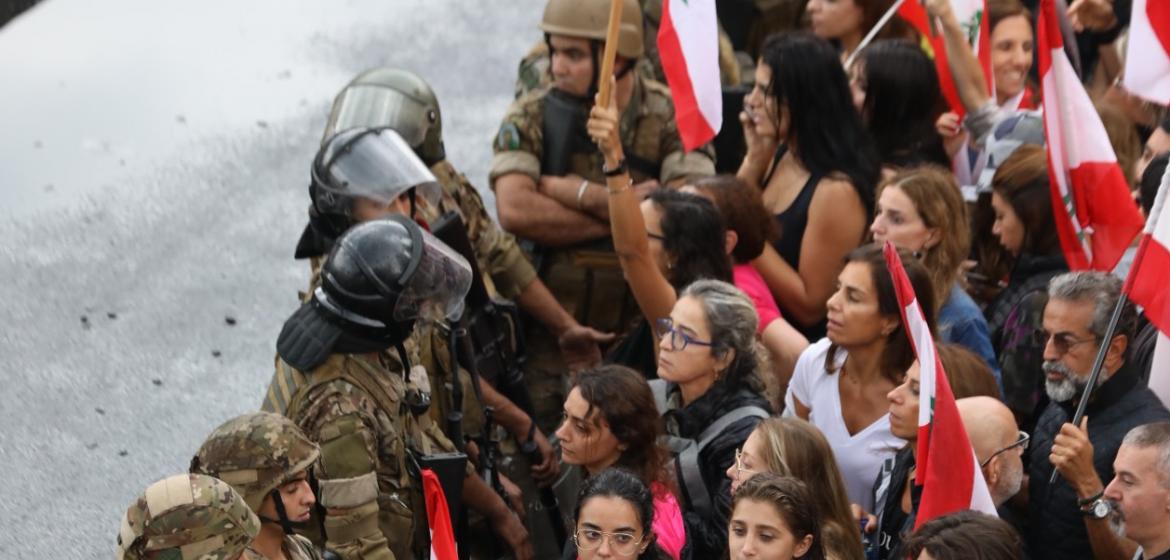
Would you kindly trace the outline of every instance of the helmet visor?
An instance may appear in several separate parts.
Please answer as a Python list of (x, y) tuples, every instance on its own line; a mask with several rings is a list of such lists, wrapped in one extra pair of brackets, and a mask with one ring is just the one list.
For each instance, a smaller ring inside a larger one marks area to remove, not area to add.
[(437, 180), (427, 167), (395, 131), (388, 129), (362, 131), (345, 143), (321, 172), (326, 176), (319, 178), (318, 185), (324, 190), (348, 197), (365, 197), (387, 205), (412, 188), (417, 188), (417, 192), (432, 206), (437, 206), (440, 194)]
[(398, 132), (409, 146), (416, 147), (423, 145), (428, 129), (438, 121), (438, 114), (434, 109), (393, 89), (375, 85), (365, 85), (360, 84), (349, 86), (336, 97), (326, 129), (326, 139), (337, 132), (351, 128), (364, 127), (376, 128), (389, 127)]
[(394, 319), (404, 321), (416, 318), (435, 321), (455, 321), (462, 315), (465, 299), (472, 283), (472, 270), (466, 259), (424, 229), (422, 233), (424, 243), (420, 262), (398, 298), (394, 312)]

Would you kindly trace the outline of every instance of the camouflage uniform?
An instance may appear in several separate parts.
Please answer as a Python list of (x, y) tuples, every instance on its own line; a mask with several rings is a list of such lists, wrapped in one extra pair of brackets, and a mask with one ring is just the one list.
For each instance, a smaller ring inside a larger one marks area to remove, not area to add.
[[(563, 307), (582, 324), (607, 332), (622, 333), (638, 314), (609, 238), (573, 247), (537, 249), (541, 254), (540, 274), (542, 279)], [(628, 161), (632, 156), (661, 167), (655, 176), (631, 163), (630, 174), (635, 182), (656, 178), (663, 184), (681, 177), (710, 175), (714, 173), (713, 155), (707, 147), (685, 154), (677, 130), (669, 90), (660, 83), (636, 77), (630, 101), (621, 118), (621, 134)], [(512, 104), (503, 120), (495, 143), (490, 175), (493, 182), (502, 175), (520, 172), (538, 183), (542, 174), (545, 99), (551, 90), (547, 88), (523, 96)], [(566, 370), (555, 338), (542, 326), (530, 321), (525, 330), (528, 358), (525, 373), (541, 428), (548, 432), (555, 429), (566, 393)], [(587, 153), (574, 153), (570, 159), (570, 172), (594, 182), (604, 184), (602, 153), (594, 149)]]
[(401, 364), (384, 352), (376, 364), (359, 355), (335, 354), (311, 372), (300, 372), (279, 359), (262, 410), (287, 415), (312, 439), (322, 445), (319, 464), (320, 502), (324, 507), (349, 510), (342, 516), (326, 516), (327, 547), (346, 559), (407, 559), (420, 557), (422, 547), (427, 541), (425, 523), (416, 523), (426, 506), (412, 473), (416, 469), (409, 451), (424, 455), (455, 450), (450, 441), (440, 432), (427, 415), (415, 416), (403, 401), (407, 391), (413, 388), (403, 377)]
[(208, 476), (196, 474), (171, 476), (153, 484), (125, 511), (118, 537), (117, 560), (144, 560), (151, 557), (165, 558), (169, 560), (234, 560), (238, 557), (248, 558), (245, 549), (260, 531), (260, 522), (241, 496), (225, 482)]

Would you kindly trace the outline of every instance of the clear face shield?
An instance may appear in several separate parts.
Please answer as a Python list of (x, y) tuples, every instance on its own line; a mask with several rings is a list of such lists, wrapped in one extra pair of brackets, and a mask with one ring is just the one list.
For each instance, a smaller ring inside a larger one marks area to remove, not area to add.
[(383, 86), (367, 84), (350, 85), (336, 97), (325, 131), (326, 138), (337, 132), (351, 128), (380, 127), (391, 127), (399, 133), (409, 146), (421, 146), (431, 127), (437, 124), (439, 116), (435, 109), (396, 90)]
[(435, 177), (398, 133), (390, 129), (367, 129), (344, 133), (345, 137), (330, 141), (339, 143), (320, 157), (326, 158), (313, 166), (313, 178), (323, 197), (339, 197), (343, 199), (362, 197), (387, 205), (412, 188), (416, 188), (417, 195), (433, 206), (437, 205), (441, 194), (440, 187)]
[(470, 264), (459, 254), (425, 230), (421, 234), (424, 242), (420, 261), (398, 298), (393, 315), (395, 320), (402, 321), (413, 319), (438, 322), (446, 321), (451, 322), (458, 320), (463, 314), (465, 298), (472, 284), (472, 270)]

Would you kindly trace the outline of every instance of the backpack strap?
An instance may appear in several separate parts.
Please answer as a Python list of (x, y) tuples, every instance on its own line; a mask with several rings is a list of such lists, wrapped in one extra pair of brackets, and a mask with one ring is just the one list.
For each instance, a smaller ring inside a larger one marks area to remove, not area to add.
[(707, 517), (713, 516), (715, 512), (710, 493), (702, 477), (699, 459), (700, 453), (720, 435), (735, 423), (748, 418), (766, 418), (771, 415), (768, 411), (758, 406), (745, 406), (731, 410), (720, 417), (700, 434), (697, 444), (688, 446), (678, 453), (677, 464), (680, 480), (684, 486), (692, 508), (702, 516)]
[(647, 381), (651, 389), (658, 412), (660, 416), (664, 415), (668, 410), (668, 382), (662, 379), (658, 378)]

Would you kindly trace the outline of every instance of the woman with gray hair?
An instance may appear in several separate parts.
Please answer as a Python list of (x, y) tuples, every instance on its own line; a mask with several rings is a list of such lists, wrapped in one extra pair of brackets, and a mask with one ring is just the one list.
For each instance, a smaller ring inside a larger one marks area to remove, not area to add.
[(735, 461), (736, 454), (761, 418), (770, 415), (770, 404), (761, 394), (756, 336), (758, 320), (754, 304), (742, 291), (725, 281), (698, 280), (685, 288), (669, 314), (655, 323), (659, 346), (657, 367), (660, 380), (653, 383), (668, 433), (677, 442), (691, 440), (691, 450), (676, 450), (675, 473), (684, 503), (686, 529), (696, 558), (718, 558), (727, 548), (727, 526), (730, 513), (730, 480), (723, 475)]

